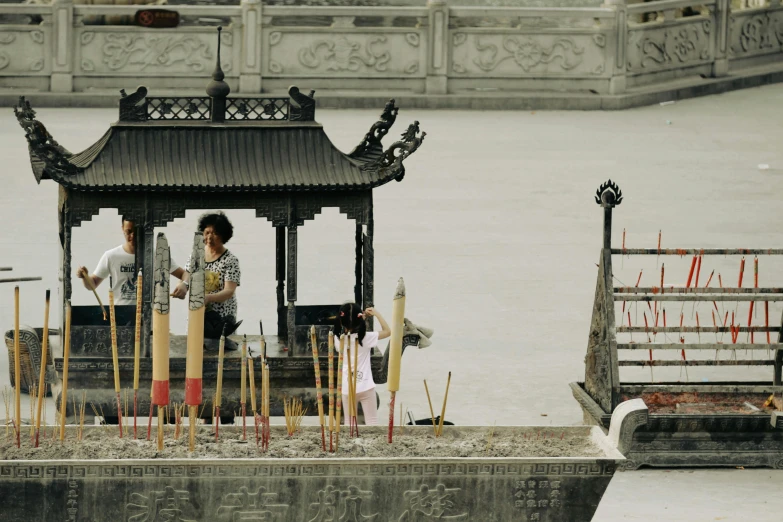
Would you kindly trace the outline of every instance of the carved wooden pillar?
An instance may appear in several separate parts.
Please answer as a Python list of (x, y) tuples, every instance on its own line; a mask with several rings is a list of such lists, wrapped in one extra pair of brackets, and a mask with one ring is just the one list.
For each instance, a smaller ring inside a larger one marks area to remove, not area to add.
[(289, 357), (293, 355), (295, 340), (295, 302), (297, 298), (297, 226), (295, 222), (288, 226), (287, 263), (288, 282), (287, 291), (288, 306), (287, 315), (287, 323), (288, 353)]
[[(61, 258), (60, 287), (60, 292), (62, 299), (61, 303), (60, 332), (64, 336), (65, 331), (66, 303), (70, 301), (72, 292), (71, 269), (71, 243), (72, 229), (70, 212), (67, 208), (67, 204), (63, 203), (60, 213)], [(60, 191), (61, 195), (65, 192), (61, 186)]]
[[(363, 304), (364, 308), (374, 306), (374, 249), (373, 244), (374, 228), (374, 224), (372, 206), (372, 200), (370, 200), (368, 213), (367, 232), (363, 239)], [(374, 320), (371, 316), (368, 320), (368, 328), (372, 329), (374, 325)]]
[(138, 271), (142, 270), (143, 277), (142, 288), (142, 317), (141, 344), (142, 356), (147, 357), (151, 355), (152, 313), (153, 273), (154, 259), (154, 225), (150, 218), (149, 213), (145, 213), (145, 218), (136, 224), (135, 242), (136, 240), (135, 261), (136, 273), (134, 277), (138, 275)]
[(355, 273), (354, 302), (361, 307), (363, 304), (363, 292), (362, 283), (363, 259), (362, 255), (363, 243), (363, 235), (362, 226), (357, 220), (356, 224), (355, 239), (356, 250)]
[(276, 226), (276, 265), (277, 297), (277, 335), (282, 339), (286, 338), (288, 334), (287, 321), (287, 312), (284, 292), (285, 288), (286, 266), (286, 230), (284, 226)]

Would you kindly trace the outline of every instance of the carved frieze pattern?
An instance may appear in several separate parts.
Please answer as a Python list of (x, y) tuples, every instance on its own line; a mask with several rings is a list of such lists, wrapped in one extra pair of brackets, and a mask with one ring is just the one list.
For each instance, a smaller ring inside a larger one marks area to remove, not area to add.
[[(111, 33), (87, 31), (82, 33), (79, 39), (81, 52), (81, 69), (86, 72), (141, 72), (156, 73), (164, 71), (176, 73), (206, 72), (214, 66), (214, 46), (212, 34), (204, 35), (165, 33)], [(224, 31), (220, 38), (223, 48), (221, 66), (224, 72), (230, 74), (232, 67), (231, 55), (232, 33)]]
[(714, 55), (711, 42), (712, 20), (703, 20), (697, 23), (675, 25), (662, 28), (633, 30), (628, 32), (629, 51), (628, 56), (628, 69), (632, 72), (645, 72), (658, 69), (664, 69), (686, 65), (693, 65), (712, 60)]
[(294, 32), (272, 31), (268, 37), (269, 56), (267, 60), (269, 73), (278, 74), (338, 74), (342, 76), (353, 76), (367, 74), (396, 75), (416, 75), (423, 71), (423, 59), (425, 50), (421, 44), (421, 35), (417, 32), (372, 34), (355, 33), (343, 34), (321, 33), (305, 34)]
[(781, 51), (783, 47), (783, 9), (778, 11), (755, 14), (750, 16), (738, 14), (730, 16), (729, 23), (729, 31), (730, 51), (731, 55), (758, 54)]
[[(242, 477), (359, 477), (374, 476), (419, 477), (437, 475), (473, 476), (477, 477), (498, 476), (611, 476), (615, 470), (614, 462), (608, 461), (589, 463), (493, 463), (489, 462), (465, 463), (360, 463), (311, 464), (307, 463), (273, 464), (258, 463), (243, 465), (232, 463), (221, 464), (211, 463), (153, 464), (103, 462), (62, 465), (54, 465), (42, 461), (38, 464), (6, 462), (0, 465), (0, 479), (58, 479), (81, 478), (95, 479), (102, 478), (155, 478), (162, 477), (179, 478)], [(111, 360), (107, 363), (111, 368)]]
[(603, 74), (606, 49), (606, 36), (602, 33), (578, 35), (531, 35), (509, 34), (492, 35), (484, 33), (457, 32), (452, 35), (452, 72), (459, 74), (473, 74), (477, 75), (498, 74), (513, 76), (524, 76), (545, 73), (576, 75), (588, 75)]
[[(44, 47), (45, 39), (45, 33), (40, 30), (27, 31), (0, 32), (0, 72), (17, 72), (21, 73), (28, 72), (39, 72), (43, 70), (46, 64)], [(28, 60), (21, 59), (29, 56)]]

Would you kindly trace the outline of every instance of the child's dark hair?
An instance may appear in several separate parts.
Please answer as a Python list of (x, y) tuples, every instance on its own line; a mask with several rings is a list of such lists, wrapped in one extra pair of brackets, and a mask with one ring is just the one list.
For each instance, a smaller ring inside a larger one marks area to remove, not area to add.
[(340, 336), (345, 330), (349, 330), (357, 335), (359, 343), (361, 343), (366, 333), (366, 324), (362, 309), (354, 303), (350, 302), (342, 305), (337, 316), (334, 332), (335, 336)]
[(222, 212), (206, 213), (201, 216), (200, 215), (198, 228), (199, 232), (203, 232), (207, 227), (212, 226), (214, 231), (221, 239), (222, 243), (228, 243), (233, 236), (233, 226), (225, 214)]

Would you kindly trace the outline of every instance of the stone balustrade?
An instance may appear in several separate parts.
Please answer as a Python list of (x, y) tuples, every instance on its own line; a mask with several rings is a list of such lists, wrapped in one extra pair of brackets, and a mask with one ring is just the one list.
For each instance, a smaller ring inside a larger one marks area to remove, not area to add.
[[(153, 29), (130, 25), (90, 25), (84, 21), (102, 16), (107, 20), (133, 15), (144, 6), (79, 5), (70, 0), (54, 0), (50, 5), (0, 4), (0, 80), (0, 87), (31, 92), (109, 92), (143, 83), (153, 92), (200, 90), (214, 67), (217, 38), (214, 26), (222, 23), (222, 68), (235, 93), (284, 92), (291, 83), (321, 92), (439, 94), (543, 92), (621, 94), (628, 90), (669, 82), (686, 77), (720, 77), (736, 71), (781, 61), (783, 49), (783, 8), (778, 0), (666, 0), (638, 3), (622, 0), (608, 0), (600, 7), (574, 8), (541, 8), (450, 6), (444, 0), (430, 0), (423, 6), (343, 7), (297, 7), (264, 5), (258, 0), (245, 0), (234, 6), (168, 6), (180, 13), (182, 23), (174, 29)], [(19, 23), (27, 15), (31, 23)]]

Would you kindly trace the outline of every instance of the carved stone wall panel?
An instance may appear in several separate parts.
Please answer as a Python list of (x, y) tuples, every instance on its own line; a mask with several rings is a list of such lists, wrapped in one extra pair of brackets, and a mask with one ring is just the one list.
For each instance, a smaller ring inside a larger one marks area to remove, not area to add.
[(729, 32), (728, 36), (730, 57), (737, 58), (783, 52), (783, 9), (770, 10), (755, 10), (749, 13), (741, 12), (729, 16)]
[[(195, 74), (208, 76), (215, 67), (216, 41), (214, 32), (186, 32), (181, 29), (165, 30), (136, 30), (110, 31), (91, 27), (79, 31), (76, 37), (77, 50), (75, 68), (84, 75), (107, 75), (116, 76), (129, 75), (170, 76), (174, 75), (191, 76)], [(233, 66), (235, 55), (233, 47), (234, 39), (231, 32), (225, 30), (221, 37), (221, 66), (226, 76), (234, 76), (238, 73)]]
[(27, 76), (46, 75), (51, 74), (51, 62), (49, 50), (51, 46), (51, 38), (47, 29), (41, 28), (36, 28), (31, 30), (0, 30), (0, 76), (21, 75)]
[(517, 32), (491, 33), (483, 32), (452, 31), (450, 39), (452, 51), (451, 76), (490, 76), (515, 77), (545, 76), (560, 77), (564, 76), (595, 77), (604, 76), (608, 71), (606, 65), (611, 57), (607, 58), (606, 36), (602, 33), (564, 34), (521, 34)]
[(264, 36), (265, 73), (270, 76), (285, 76), (372, 77), (423, 77), (426, 73), (426, 39), (422, 32), (416, 29), (389, 31), (346, 30), (340, 31), (312, 31), (306, 32), (299, 29), (265, 31)]
[(683, 23), (679, 22), (668, 24), (657, 24), (653, 27), (640, 27), (627, 31), (627, 62), (628, 71), (632, 73), (645, 73), (687, 67), (711, 62), (714, 58), (714, 25), (712, 20), (700, 17), (692, 22)]

